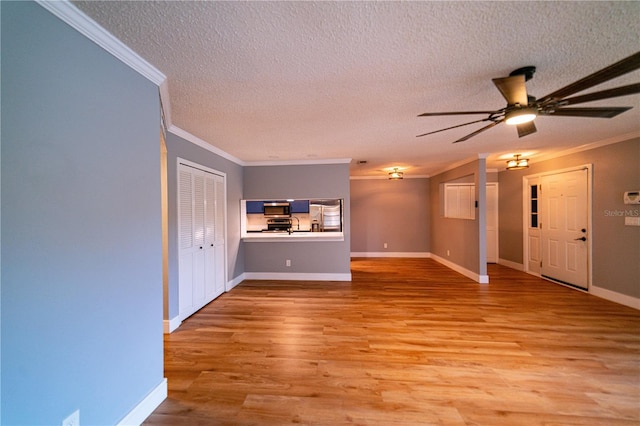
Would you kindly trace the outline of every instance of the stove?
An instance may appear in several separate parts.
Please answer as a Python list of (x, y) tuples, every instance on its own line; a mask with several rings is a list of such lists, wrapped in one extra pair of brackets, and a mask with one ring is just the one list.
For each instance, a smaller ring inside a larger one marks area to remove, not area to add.
[(292, 220), (289, 218), (273, 218), (267, 220), (267, 232), (288, 232), (292, 227)]

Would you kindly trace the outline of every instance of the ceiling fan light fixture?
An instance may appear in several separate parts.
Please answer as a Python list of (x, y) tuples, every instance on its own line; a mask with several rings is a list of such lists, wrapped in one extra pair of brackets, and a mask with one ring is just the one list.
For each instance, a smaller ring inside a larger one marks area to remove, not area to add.
[(516, 154), (514, 159), (507, 161), (507, 165), (506, 169), (509, 170), (518, 170), (526, 168), (529, 168), (528, 159), (522, 159), (520, 158), (520, 154)]
[(389, 179), (392, 180), (398, 180), (403, 179), (403, 172), (399, 171), (398, 168), (394, 168), (393, 171), (389, 172)]
[(510, 125), (514, 125), (523, 124), (532, 121), (536, 118), (537, 114), (537, 110), (534, 108), (520, 108), (510, 111), (505, 114), (505, 123)]

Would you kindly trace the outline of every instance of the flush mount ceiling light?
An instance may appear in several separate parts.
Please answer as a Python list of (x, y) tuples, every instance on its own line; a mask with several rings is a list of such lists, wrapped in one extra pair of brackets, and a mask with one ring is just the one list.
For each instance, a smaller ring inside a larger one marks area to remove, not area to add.
[(403, 178), (403, 172), (399, 171), (398, 172), (398, 168), (394, 168), (393, 171), (389, 172), (389, 179), (394, 180), (404, 179)]
[(537, 115), (537, 110), (534, 108), (520, 108), (509, 111), (505, 114), (505, 123), (511, 125), (515, 125), (522, 124), (533, 121)]
[(509, 170), (517, 170), (527, 168), (529, 167), (528, 160), (529, 159), (522, 159), (520, 158), (520, 154), (516, 154), (514, 159), (507, 161), (507, 165), (506, 169)]

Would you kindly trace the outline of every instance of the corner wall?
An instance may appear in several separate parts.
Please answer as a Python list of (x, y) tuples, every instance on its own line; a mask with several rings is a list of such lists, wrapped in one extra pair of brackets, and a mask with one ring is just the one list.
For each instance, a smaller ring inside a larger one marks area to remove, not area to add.
[(2, 55), (1, 228), (2, 425), (56, 425), (79, 408), (82, 424), (117, 424), (149, 395), (164, 385), (162, 318), (162, 257), (160, 201), (160, 113), (157, 87), (34, 2), (0, 2)]
[[(488, 281), (486, 259), (486, 223), (485, 219), (486, 199), (486, 163), (484, 159), (480, 159), (434, 176), (430, 177), (429, 203), (431, 212), (430, 217), (430, 225), (431, 235), (430, 244), (432, 257), (450, 267), (479, 282), (484, 282)], [(442, 211), (441, 187), (445, 182), (458, 181), (462, 179), (475, 182), (476, 199), (478, 203), (475, 214), (475, 219), (457, 219), (444, 217)]]
[(351, 247), (352, 255), (372, 255), (381, 256), (390, 255), (397, 256), (401, 255), (412, 256), (428, 255), (430, 248), (429, 240), (430, 236), (429, 224), (430, 220), (429, 189), (429, 178), (405, 179), (400, 180), (378, 179), (354, 179), (350, 180), (351, 202)]
[[(309, 274), (334, 274), (338, 276), (350, 275), (350, 218), (349, 163), (337, 164), (271, 166), (249, 166), (244, 168), (244, 199), (286, 199), (339, 198), (344, 199), (344, 221), (343, 225), (344, 241), (332, 242), (244, 242), (246, 273)], [(291, 260), (291, 267), (285, 267), (285, 259)]]
[(169, 272), (168, 304), (168, 315), (165, 319), (175, 318), (179, 312), (178, 289), (178, 251), (177, 230), (178, 226), (177, 205), (177, 158), (181, 158), (221, 172), (226, 173), (227, 197), (227, 209), (226, 213), (227, 233), (227, 239), (226, 243), (228, 268), (227, 273), (227, 282), (231, 282), (243, 274), (245, 270), (244, 251), (240, 239), (240, 202), (242, 198), (243, 182), (243, 167), (168, 131), (166, 138), (167, 154), (168, 218), (169, 252), (168, 266)]
[(594, 286), (616, 293), (640, 299), (640, 226), (624, 226), (624, 216), (640, 216), (640, 205), (624, 205), (623, 200), (623, 192), (640, 189), (640, 139), (637, 138), (540, 162), (532, 162), (531, 168), (519, 171), (504, 171), (499, 173), (500, 191), (499, 197), (500, 211), (500, 259), (517, 264), (523, 264), (523, 199), (522, 176), (534, 175), (586, 164), (593, 164), (593, 221), (591, 233), (593, 251), (592, 256), (592, 282)]

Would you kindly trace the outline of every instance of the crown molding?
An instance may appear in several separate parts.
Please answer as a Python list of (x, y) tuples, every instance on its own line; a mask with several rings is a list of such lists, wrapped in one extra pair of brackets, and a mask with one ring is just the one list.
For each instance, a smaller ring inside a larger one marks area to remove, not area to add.
[(246, 166), (247, 163), (236, 157), (210, 144), (203, 140), (180, 128), (172, 124), (170, 124), (167, 131), (192, 143), (198, 146), (215, 154), (241, 166)]
[(629, 140), (640, 138), (640, 130), (628, 133), (622, 134), (595, 142), (589, 143), (571, 148), (565, 150), (535, 157), (535, 162), (544, 161), (593, 149)]
[(352, 159), (350, 158), (340, 158), (338, 159), (326, 159), (304, 160), (283, 160), (263, 161), (259, 161), (245, 162), (244, 165), (247, 166), (278, 166), (301, 165), (315, 165), (338, 164), (345, 164), (351, 163)]
[[(391, 180), (387, 175), (381, 176), (374, 176), (366, 175), (364, 176), (350, 176), (350, 180)], [(419, 179), (427, 179), (431, 176), (429, 175), (404, 175), (402, 179), (393, 179), (396, 180)]]
[(159, 86), (166, 80), (166, 76), (152, 65), (141, 57), (118, 39), (77, 8), (67, 0), (52, 1), (36, 0), (38, 4), (69, 25), (124, 63), (155, 84)]

